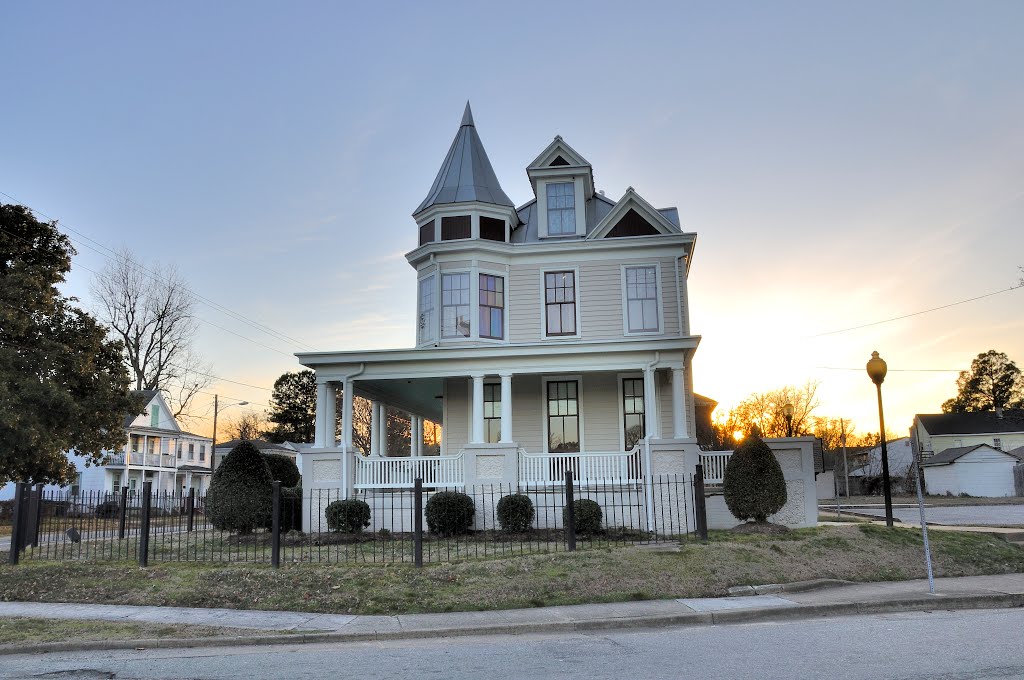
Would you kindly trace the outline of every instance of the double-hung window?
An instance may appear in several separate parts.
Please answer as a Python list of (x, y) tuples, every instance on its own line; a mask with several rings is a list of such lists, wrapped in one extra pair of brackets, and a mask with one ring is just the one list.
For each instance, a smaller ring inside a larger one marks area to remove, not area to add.
[(629, 452), (645, 435), (644, 382), (642, 378), (624, 378), (622, 382), (623, 408), (624, 442), (625, 450)]
[(576, 233), (575, 201), (575, 190), (573, 181), (547, 184), (547, 235), (570, 235)]
[(479, 333), (481, 338), (498, 339), (504, 339), (504, 309), (505, 305), (504, 282), (503, 277), (486, 274), (480, 274), (479, 281)]
[(575, 271), (560, 271), (558, 272), (548, 272), (544, 273), (545, 287), (545, 327), (547, 336), (556, 336), (575, 335), (577, 331), (576, 324), (576, 302)]
[(188, 459), (190, 460), (194, 460), (195, 447), (195, 443), (189, 443), (188, 448)]
[(647, 333), (660, 331), (660, 323), (658, 309), (658, 297), (657, 268), (653, 266), (625, 267), (625, 285), (627, 328), (629, 333)]
[(567, 381), (550, 381), (546, 383), (547, 395), (548, 453), (580, 452), (580, 437), (578, 391), (578, 382), (574, 380)]
[(205, 461), (206, 455), (206, 445), (201, 443), (200, 448), (200, 453), (199, 460), (201, 461)]
[(419, 280), (419, 307), (417, 335), (419, 344), (429, 343), (435, 340), (436, 336), (436, 296), (434, 275)]
[(442, 338), (470, 337), (470, 273), (463, 273), (442, 274), (442, 317), (441, 332)]
[(500, 441), (501, 429), (501, 399), (500, 384), (489, 384), (484, 384), (484, 412), (485, 434), (485, 442), (490, 443), (497, 443)]

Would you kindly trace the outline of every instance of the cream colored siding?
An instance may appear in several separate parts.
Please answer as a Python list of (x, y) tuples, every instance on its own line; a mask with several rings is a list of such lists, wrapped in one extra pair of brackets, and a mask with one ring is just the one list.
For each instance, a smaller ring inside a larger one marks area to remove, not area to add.
[(450, 378), (445, 380), (445, 421), (443, 425), (443, 455), (457, 455), (469, 440), (469, 398), (470, 380), (463, 378)]
[(577, 284), (580, 309), (581, 337), (586, 340), (603, 340), (623, 337), (621, 278), (620, 262), (615, 260), (603, 260), (579, 263), (579, 280)]
[[(676, 303), (675, 263), (673, 258), (659, 258), (661, 277), (661, 295), (663, 311), (664, 324), (662, 332), (667, 335), (679, 335), (678, 309)], [(680, 272), (681, 279), (684, 274)]]
[(658, 412), (660, 427), (660, 438), (671, 438), (673, 435), (673, 424), (671, 372), (667, 370), (659, 370), (657, 373), (657, 396)]
[(618, 390), (616, 374), (610, 373), (594, 373), (583, 375), (582, 403), (585, 451), (606, 452), (621, 450), (619, 430)]
[(982, 444), (994, 446), (994, 438), (1002, 439), (1000, 448), (1004, 451), (1012, 450), (1019, 447), (1024, 446), (1024, 433), (1004, 433), (1002, 434), (986, 434), (972, 435), (968, 434), (948, 435), (932, 435), (931, 442), (936, 454), (947, 449), (962, 446), (971, 446)]
[(512, 439), (527, 451), (533, 453), (544, 451), (543, 438), (543, 410), (541, 380), (540, 375), (517, 375), (512, 378), (513, 401), (512, 422)]
[(533, 342), (539, 341), (541, 328), (541, 310), (540, 306), (541, 296), (538, 265), (513, 265), (510, 271), (508, 292), (509, 312), (509, 331), (510, 341), (514, 343)]

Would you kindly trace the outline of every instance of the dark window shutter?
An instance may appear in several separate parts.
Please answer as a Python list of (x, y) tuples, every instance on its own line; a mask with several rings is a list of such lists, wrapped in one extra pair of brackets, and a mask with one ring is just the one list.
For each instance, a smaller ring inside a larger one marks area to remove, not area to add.
[(466, 239), (471, 237), (471, 219), (469, 215), (461, 216), (443, 217), (441, 224), (441, 237), (442, 241), (458, 239)]
[(488, 217), (480, 217), (480, 236), (482, 239), (505, 242), (505, 221)]
[(434, 235), (435, 223), (433, 220), (421, 226), (419, 230), (419, 245), (421, 246), (434, 241)]

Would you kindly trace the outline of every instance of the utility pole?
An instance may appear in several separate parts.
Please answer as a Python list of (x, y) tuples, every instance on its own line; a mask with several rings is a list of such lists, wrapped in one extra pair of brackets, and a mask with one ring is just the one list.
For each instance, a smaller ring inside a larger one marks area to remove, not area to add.
[(210, 466), (212, 472), (215, 466), (216, 444), (217, 438), (217, 421), (218, 409), (218, 395), (215, 394), (214, 412), (213, 421), (213, 428), (212, 443), (210, 459)]
[(845, 489), (847, 499), (849, 500), (850, 495), (849, 490), (849, 477), (847, 455), (847, 440), (845, 430), (845, 420), (841, 418), (841, 441), (843, 453), (844, 467)]

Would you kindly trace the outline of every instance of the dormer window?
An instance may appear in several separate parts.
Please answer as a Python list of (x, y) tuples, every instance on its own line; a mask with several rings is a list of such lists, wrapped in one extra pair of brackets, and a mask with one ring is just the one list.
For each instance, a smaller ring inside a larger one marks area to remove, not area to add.
[(547, 196), (547, 235), (574, 235), (576, 231), (575, 202), (575, 190), (573, 182), (560, 182), (546, 184)]

